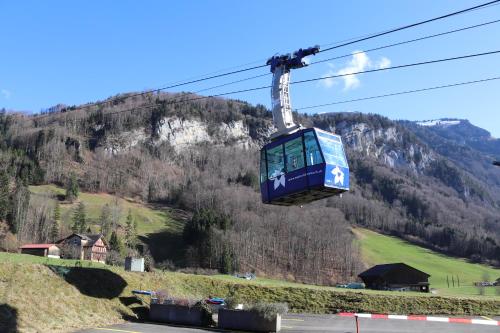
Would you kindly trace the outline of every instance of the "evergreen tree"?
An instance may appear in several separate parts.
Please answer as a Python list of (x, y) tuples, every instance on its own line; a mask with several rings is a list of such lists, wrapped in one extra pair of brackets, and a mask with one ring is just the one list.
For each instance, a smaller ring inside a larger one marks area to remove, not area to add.
[(8, 176), (4, 171), (0, 172), (0, 221), (5, 221), (10, 210), (9, 189), (9, 180)]
[(80, 189), (75, 175), (73, 174), (72, 173), (66, 185), (66, 200), (72, 202), (78, 197)]
[(114, 230), (111, 234), (111, 236), (109, 242), (109, 246), (111, 251), (115, 251), (121, 253), (123, 249), (123, 247), (121, 241), (115, 231)]
[(51, 228), (50, 233), (50, 237), (53, 242), (54, 242), (58, 239), (59, 235), (59, 229), (61, 213), (60, 209), (60, 205), (58, 201), (57, 201), (54, 208), (53, 219)]
[(8, 217), (8, 221), (10, 225), (12, 232), (16, 234), (23, 229), (24, 223), (25, 225), (29, 205), (30, 197), (30, 193), (26, 185), (18, 178), (16, 182), (15, 190), (13, 195), (11, 207), (11, 211)]
[(109, 236), (111, 229), (111, 210), (110, 205), (106, 204), (102, 207), (101, 212), (100, 217), (99, 217), (100, 231), (106, 238)]
[(137, 223), (133, 217), (130, 208), (126, 219), (125, 234), (125, 243), (128, 248), (134, 248), (136, 244), (136, 236)]
[(234, 269), (233, 268), (233, 254), (229, 247), (228, 246), (224, 246), (224, 250), (222, 255), (220, 259), (220, 271), (225, 274), (233, 273)]
[(72, 231), (76, 233), (81, 233), (85, 232), (87, 225), (85, 207), (83, 203), (84, 202), (80, 202), (75, 211), (73, 215), (73, 222)]

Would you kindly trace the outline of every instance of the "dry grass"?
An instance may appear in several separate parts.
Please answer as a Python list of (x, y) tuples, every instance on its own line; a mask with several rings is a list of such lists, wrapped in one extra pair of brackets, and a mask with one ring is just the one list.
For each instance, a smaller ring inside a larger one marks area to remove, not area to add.
[(203, 298), (211, 295), (224, 297), (235, 295), (249, 303), (261, 301), (270, 302), (287, 302), (292, 312), (325, 313), (333, 313), (339, 310), (392, 313), (496, 315), (500, 314), (500, 299), (478, 299), (397, 294), (380, 294), (295, 285), (278, 285), (240, 281), (215, 277), (169, 272), (139, 273), (131, 273), (115, 267), (94, 268), (90, 267), (76, 268), (30, 263), (26, 260), (6, 261), (0, 257), (0, 304), (6, 304), (18, 312), (17, 325), (21, 332), (65, 332), (86, 328), (108, 325), (122, 321), (126, 318), (133, 318), (147, 310), (132, 297), (132, 289), (164, 290), (170, 295), (178, 297)]

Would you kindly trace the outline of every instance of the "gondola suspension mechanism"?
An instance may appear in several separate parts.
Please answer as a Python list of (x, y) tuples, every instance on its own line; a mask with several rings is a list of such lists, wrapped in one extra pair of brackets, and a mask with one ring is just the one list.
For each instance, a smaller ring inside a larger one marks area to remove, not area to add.
[(305, 49), (300, 49), (294, 53), (272, 57), (267, 62), (273, 75), (271, 92), (273, 123), (277, 130), (271, 136), (271, 142), (267, 144), (261, 149), (260, 180), (262, 201), (267, 204), (290, 206), (291, 205), (300, 205), (324, 198), (340, 194), (349, 190), (349, 169), (345, 155), (341, 137), (332, 133), (315, 128), (305, 128), (294, 122), (289, 93), (290, 71), (307, 66), (304, 57), (315, 54), (319, 52), (319, 45)]

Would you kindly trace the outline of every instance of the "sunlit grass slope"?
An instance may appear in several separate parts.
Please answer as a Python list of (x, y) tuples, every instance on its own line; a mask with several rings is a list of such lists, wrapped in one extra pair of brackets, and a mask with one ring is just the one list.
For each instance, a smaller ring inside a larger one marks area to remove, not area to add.
[[(366, 229), (356, 228), (354, 231), (360, 244), (364, 261), (369, 266), (377, 264), (392, 263), (402, 262), (414, 267), (431, 275), (430, 280), (431, 288), (436, 288), (439, 295), (455, 295), (459, 296), (476, 295), (480, 294), (478, 288), (473, 286), (473, 282), (481, 281), (488, 276), (490, 280), (494, 280), (500, 277), (500, 269), (496, 269), (485, 265), (471, 263), (464, 259), (450, 257), (435, 252), (409, 243), (398, 238), (382, 235)], [(489, 287), (484, 289), (486, 295), (495, 295), (495, 288)], [(452, 276), (456, 286), (452, 288)], [(448, 289), (447, 281), (447, 275), (450, 285)], [(458, 287), (457, 276), (460, 282), (460, 287)]]
[[(64, 223), (71, 225), (73, 213), (79, 202), (83, 202), (86, 210), (86, 217), (91, 222), (93, 232), (99, 232), (98, 223), (100, 214), (103, 206), (107, 204), (113, 207), (119, 212), (121, 225), (125, 225), (125, 221), (129, 210), (138, 223), (138, 234), (143, 235), (168, 230), (174, 232), (179, 232), (183, 224), (172, 218), (169, 209), (164, 207), (151, 207), (143, 204), (104, 193), (90, 193), (82, 192), (74, 203), (61, 202), (61, 218)], [(50, 200), (54, 200), (58, 195), (63, 197), (65, 190), (54, 185), (41, 185), (39, 186), (30, 186), (30, 190), (33, 194), (47, 197)]]
[(126, 272), (121, 268), (102, 265), (87, 267), (88, 262), (83, 262), (80, 267), (70, 267), (77, 262), (54, 259), (45, 262), (46, 259), (28, 255), (12, 254), (1, 254), (0, 259), (0, 326), (7, 319), (21, 332), (69, 332), (84, 328), (104, 326), (135, 317), (147, 318), (147, 304), (142, 304), (132, 294), (133, 289), (161, 290), (173, 296), (201, 299), (210, 295), (224, 297), (235, 295), (246, 303), (262, 301), (269, 302), (287, 302), (292, 312), (317, 313), (334, 313), (342, 311), (408, 314), (495, 315), (500, 314), (500, 299), (491, 297), (481, 299), (431, 296), (418, 293), (409, 293), (337, 290), (329, 287), (318, 287), (267, 280), (247, 281), (221, 276), (207, 276), (168, 272), (138, 273)]

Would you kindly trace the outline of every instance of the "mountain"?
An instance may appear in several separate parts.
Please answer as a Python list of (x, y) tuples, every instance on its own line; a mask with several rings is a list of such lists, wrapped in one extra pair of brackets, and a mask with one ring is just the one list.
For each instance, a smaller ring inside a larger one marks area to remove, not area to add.
[(488, 131), (473, 125), (467, 119), (439, 119), (430, 121), (416, 122), (418, 125), (427, 127), (429, 130), (443, 139), (452, 141), (457, 144), (462, 145), (494, 157), (500, 157), (500, 139), (493, 138)]
[[(192, 94), (154, 94), (125, 98), (127, 93), (97, 107), (87, 105), (56, 108), (51, 112), (36, 116), (0, 112), (0, 142), (2, 169), (10, 178), (11, 199), (22, 198), (22, 184), (66, 184), (73, 173), (83, 191), (106, 192), (152, 204), (160, 202), (192, 212), (193, 216), (183, 230), (188, 249), (180, 265), (213, 268), (221, 271), (250, 270), (305, 282), (334, 283), (356, 275), (362, 265), (351, 229), (351, 225), (359, 225), (400, 237), (441, 252), (498, 265), (500, 256), (500, 220), (499, 215), (500, 171), (491, 165), (492, 148), (485, 149), (485, 141), (497, 142), (480, 129), (463, 120), (447, 120), (430, 123), (394, 121), (375, 114), (337, 113), (315, 115), (295, 114), (297, 121), (307, 127), (313, 126), (343, 135), (351, 170), (351, 191), (345, 195), (316, 202), (301, 208), (272, 207), (261, 204), (258, 189), (258, 150), (273, 131), (271, 113), (261, 105), (254, 106), (242, 101), (213, 98), (190, 101)], [(18, 226), (34, 222), (12, 212), (6, 219), (14, 233), (31, 228)], [(16, 207), (22, 205), (37, 209), (19, 199)], [(26, 232), (22, 237), (33, 236)]]

